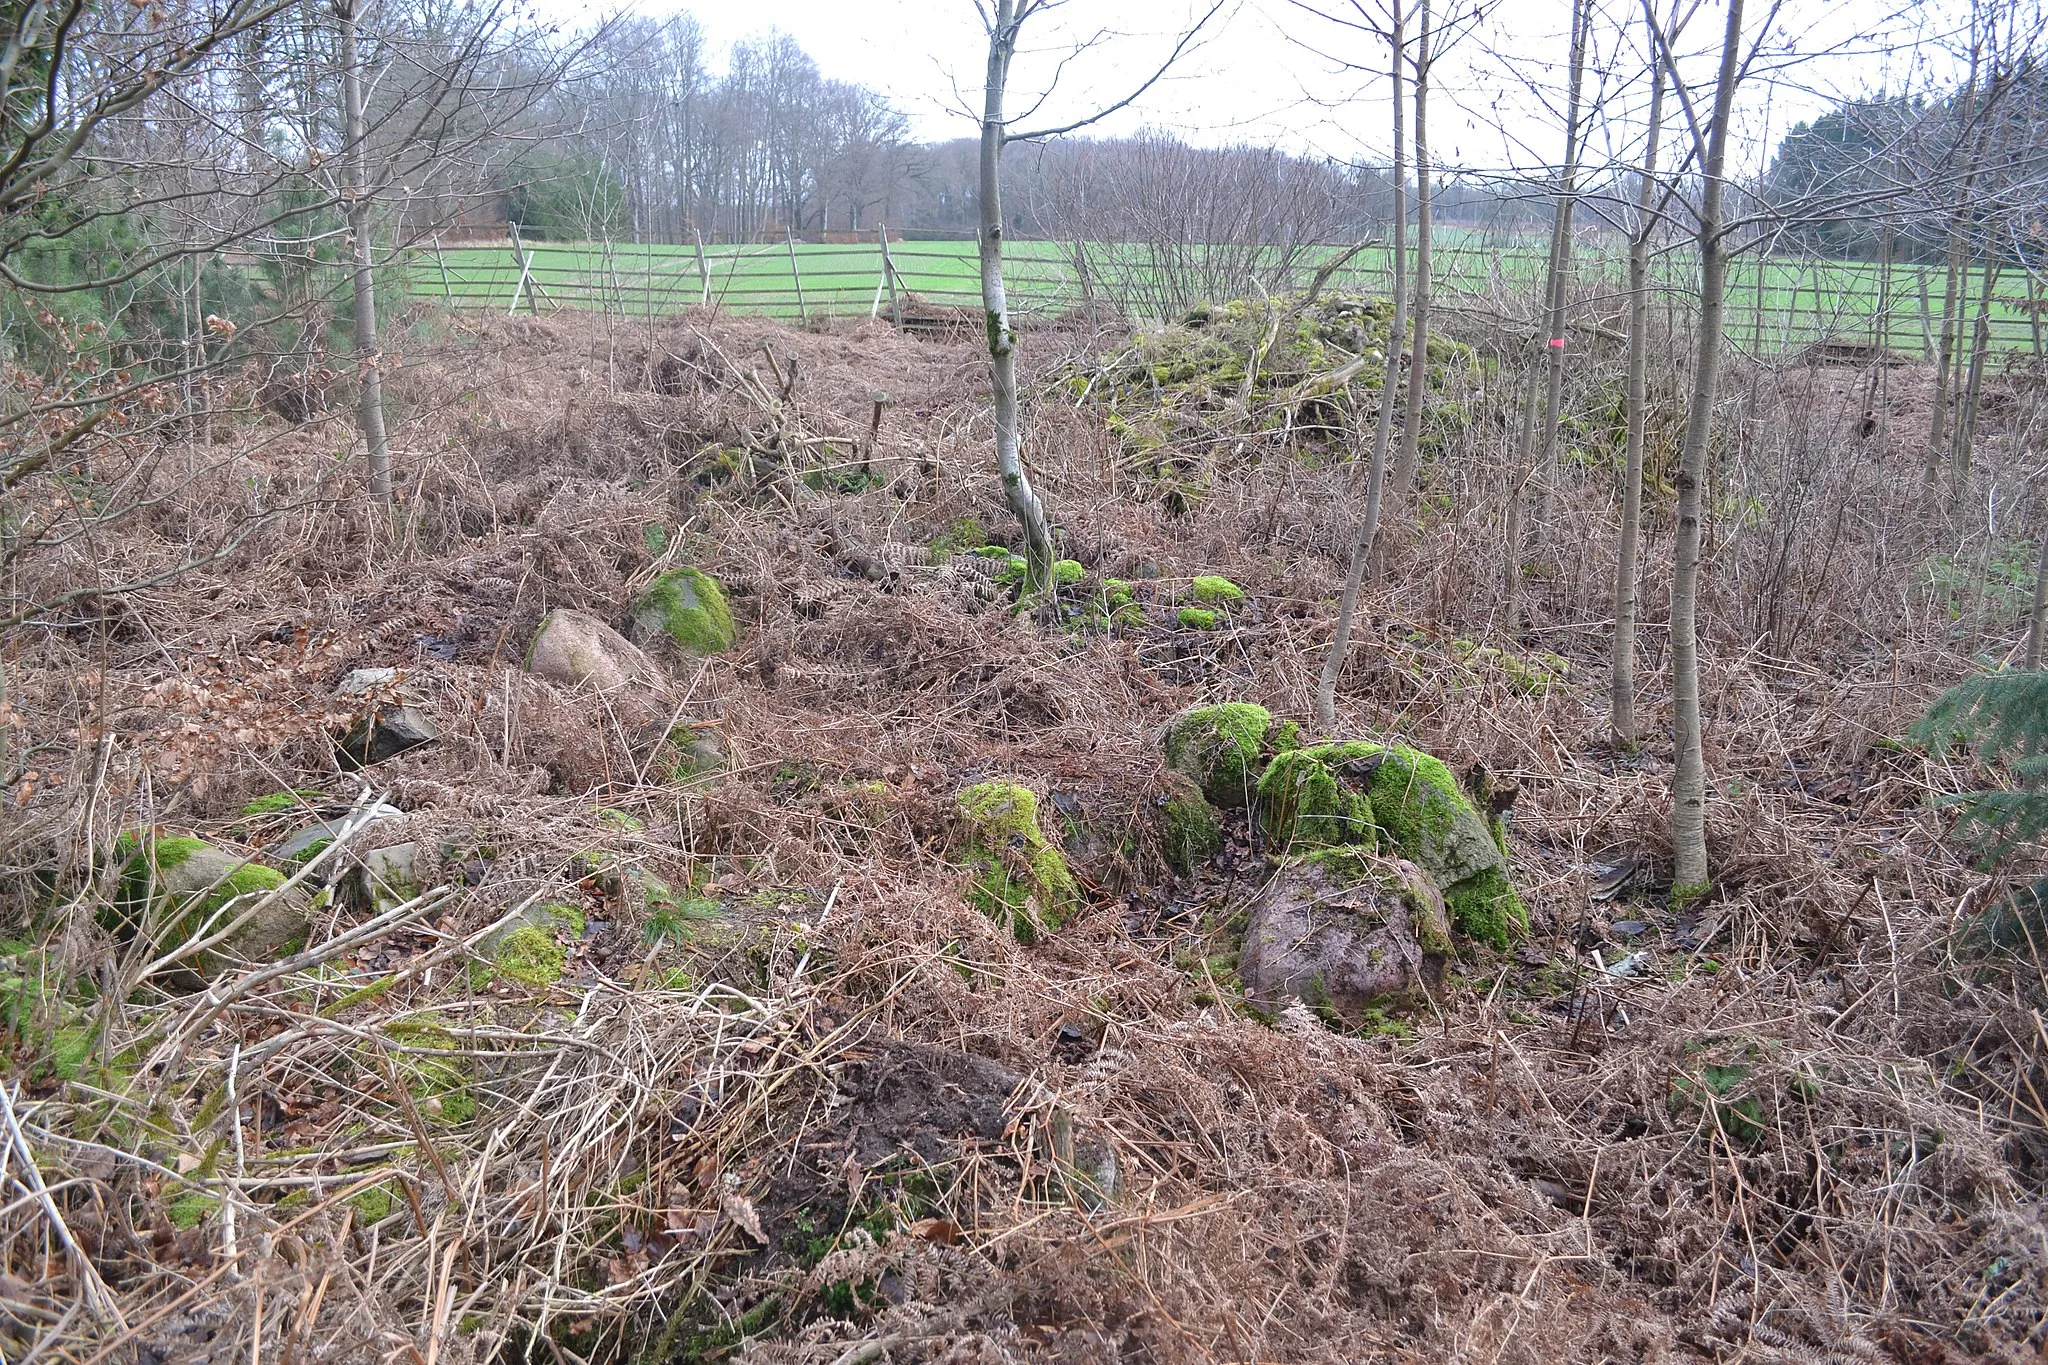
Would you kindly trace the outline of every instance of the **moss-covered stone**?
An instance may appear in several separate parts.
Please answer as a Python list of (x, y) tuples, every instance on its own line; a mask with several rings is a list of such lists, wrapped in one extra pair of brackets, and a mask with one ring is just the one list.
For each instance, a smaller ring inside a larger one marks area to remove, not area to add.
[(1372, 744), (1332, 744), (1280, 752), (1269, 764), (1257, 787), (1262, 826), (1276, 848), (1346, 845), (1372, 850), (1379, 847), (1380, 834), (1368, 788), (1370, 770), (1383, 750)]
[(1442, 892), (1452, 926), (1470, 937), (1503, 947), (1526, 928), (1528, 912), (1507, 877), (1507, 860), (1490, 827), (1441, 760), (1406, 746), (1353, 741), (1319, 745), (1276, 755), (1259, 783), (1261, 817), (1277, 844), (1383, 846), (1416, 864)]
[(1083, 567), (1078, 561), (1062, 559), (1054, 562), (1052, 569), (1053, 582), (1060, 586), (1070, 586), (1080, 582), (1086, 573)]
[(1180, 608), (1176, 617), (1178, 624), (1184, 628), (1200, 630), (1213, 630), (1219, 621), (1217, 613), (1208, 609), (1189, 606)]
[(480, 989), (493, 981), (510, 983), (536, 991), (544, 991), (566, 975), (567, 955), (562, 938), (579, 939), (585, 930), (585, 916), (581, 908), (563, 902), (530, 907), (484, 940), (480, 947), (484, 960), (471, 964), (472, 983)]
[(1027, 943), (1065, 922), (1082, 904), (1079, 889), (1062, 853), (1046, 838), (1039, 824), (1037, 796), (1024, 786), (1004, 781), (988, 781), (966, 787), (956, 797), (956, 807), (965, 831), (964, 850), (975, 873), (967, 898), (984, 912), (1008, 922), (1019, 940)]
[(560, 979), (566, 968), (566, 950), (553, 934), (537, 926), (523, 926), (505, 937), (494, 954), (492, 968), (498, 978), (514, 981), (535, 989), (544, 989)]
[(631, 636), (642, 643), (662, 635), (684, 650), (699, 657), (729, 650), (737, 638), (737, 629), (723, 591), (715, 579), (695, 567), (683, 566), (662, 574), (631, 604)]
[(270, 961), (302, 944), (310, 922), (308, 900), (295, 891), (275, 896), (288, 880), (282, 872), (216, 848), (193, 836), (144, 837), (130, 832), (117, 839), (113, 857), (121, 869), (115, 896), (101, 911), (101, 925), (125, 937), (147, 936), (159, 953), (220, 932), (248, 911), (255, 915), (214, 949), (192, 955), (180, 965), (208, 976), (233, 960)]
[(1214, 575), (1200, 575), (1193, 579), (1190, 586), (1190, 592), (1195, 601), (1206, 605), (1226, 607), (1242, 602), (1245, 597), (1244, 590), (1227, 578)]
[(1163, 776), (1159, 802), (1163, 851), (1169, 864), (1184, 874), (1190, 873), (1216, 853), (1222, 842), (1220, 815), (1204, 796), (1199, 786), (1184, 774), (1169, 769)]
[(1264, 707), (1248, 703), (1222, 703), (1191, 708), (1178, 714), (1168, 725), (1163, 746), (1168, 766), (1195, 781), (1211, 802), (1228, 809), (1248, 805), (1257, 784), (1266, 737), (1272, 726), (1272, 716)]

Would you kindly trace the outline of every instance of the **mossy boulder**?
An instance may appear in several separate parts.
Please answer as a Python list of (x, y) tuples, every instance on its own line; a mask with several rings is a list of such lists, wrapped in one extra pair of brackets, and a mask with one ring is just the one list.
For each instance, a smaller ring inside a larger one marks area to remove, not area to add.
[(586, 927), (583, 912), (575, 906), (560, 903), (530, 906), (479, 944), (482, 960), (472, 964), (472, 984), (481, 987), (495, 981), (535, 991), (546, 991), (566, 974), (567, 956), (564, 940), (580, 937)]
[(1163, 739), (1167, 766), (1193, 780), (1211, 802), (1228, 809), (1248, 806), (1257, 785), (1268, 733), (1273, 727), (1272, 715), (1263, 707), (1248, 703), (1231, 702), (1193, 707), (1178, 714), (1168, 725)]
[(737, 638), (736, 626), (723, 590), (713, 577), (693, 567), (683, 566), (662, 574), (630, 604), (628, 636), (642, 646), (663, 638), (685, 652), (700, 657), (729, 650)]
[(1167, 862), (1177, 871), (1188, 875), (1215, 854), (1222, 845), (1222, 831), (1219, 813), (1205, 797), (1201, 788), (1185, 774), (1169, 769), (1162, 776), (1160, 793), (1157, 798), (1162, 846)]
[(1276, 1013), (1297, 999), (1334, 1027), (1355, 1030), (1367, 1027), (1376, 1015), (1421, 1003), (1424, 993), (1436, 991), (1451, 944), (1443, 899), (1420, 869), (1403, 861), (1345, 848), (1321, 849), (1284, 860), (1253, 902), (1237, 967), (1250, 1005), (1264, 1013)]
[(1196, 602), (1209, 606), (1226, 610), (1244, 601), (1246, 595), (1244, 590), (1227, 578), (1215, 575), (1198, 575), (1190, 582), (1189, 595)]
[(1413, 862), (1443, 891), (1452, 925), (1467, 936), (1502, 947), (1527, 927), (1527, 910), (1507, 879), (1507, 858), (1492, 828), (1441, 761), (1410, 747), (1358, 741), (1341, 741), (1280, 753), (1268, 766), (1258, 785), (1261, 820), (1270, 838), (1281, 848), (1332, 846), (1387, 850)]
[(1040, 827), (1037, 797), (1030, 789), (1012, 782), (989, 781), (971, 785), (957, 794), (956, 807), (963, 833), (962, 847), (974, 874), (967, 898), (986, 913), (1008, 923), (1020, 941), (1027, 943), (1058, 927), (1080, 907), (1082, 896), (1064, 857)]
[(151, 836), (129, 833), (117, 840), (113, 856), (121, 869), (115, 895), (100, 916), (103, 926), (125, 938), (145, 938), (157, 956), (230, 930), (220, 943), (181, 959), (179, 966), (201, 977), (211, 977), (238, 962), (263, 963), (275, 961), (302, 946), (310, 925), (311, 901), (296, 889), (284, 892), (285, 874), (188, 836)]

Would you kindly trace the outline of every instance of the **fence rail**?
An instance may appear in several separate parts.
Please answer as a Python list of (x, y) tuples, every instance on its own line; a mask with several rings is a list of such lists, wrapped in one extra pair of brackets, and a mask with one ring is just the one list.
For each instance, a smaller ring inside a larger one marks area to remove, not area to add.
[[(460, 309), (510, 312), (570, 308), (652, 318), (706, 305), (766, 317), (881, 315), (918, 303), (980, 311), (979, 269), (973, 242), (880, 240), (864, 243), (759, 243), (740, 245), (541, 243), (415, 247), (402, 261), (413, 294)], [(1730, 282), (1730, 342), (1757, 354), (1784, 354), (1824, 341), (1866, 344), (1908, 356), (1929, 356), (1938, 345), (1945, 276), (1940, 267), (1768, 257), (1738, 259)], [(1008, 247), (1005, 275), (1012, 308), (1024, 316), (1055, 316), (1151, 271), (1168, 269), (1142, 245), (1019, 241)], [(1544, 268), (1547, 253), (1538, 247), (1450, 236), (1436, 249), (1436, 283), (1446, 303), (1522, 312)], [(1995, 272), (1989, 284), (1978, 269), (1968, 279), (1969, 329), (1981, 304), (1995, 347), (2042, 357), (2048, 291), (2023, 271)], [(1615, 300), (1625, 288), (1626, 259), (1608, 244), (1582, 250), (1576, 259), (1575, 291), (1584, 303)], [(1367, 249), (1334, 273), (1330, 286), (1381, 295), (1391, 287), (1391, 262), (1385, 249)], [(1677, 324), (1692, 305), (1690, 262), (1676, 252), (1660, 258), (1656, 271), (1659, 304)], [(1300, 263), (1298, 288), (1327, 255), (1308, 253)]]

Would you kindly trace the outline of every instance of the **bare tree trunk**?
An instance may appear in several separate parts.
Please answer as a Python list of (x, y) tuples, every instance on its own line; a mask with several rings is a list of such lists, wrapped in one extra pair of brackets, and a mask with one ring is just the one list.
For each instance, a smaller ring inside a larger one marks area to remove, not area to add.
[(1946, 283), (1937, 361), (1936, 385), (1932, 405), (1932, 415), (1923, 471), (1923, 482), (1931, 489), (1937, 477), (1941, 450), (1945, 442), (1951, 391), (1950, 374), (1959, 337), (1959, 283), (1964, 262), (1963, 225), (1959, 216), (1951, 219)]
[(1729, 128), (1740, 68), (1744, 0), (1730, 0), (1712, 119), (1702, 166), (1703, 186), (1696, 234), (1700, 261), (1700, 308), (1693, 382), (1677, 477), (1677, 518), (1670, 628), (1674, 722), (1673, 835), (1674, 855), (1673, 900), (1681, 903), (1704, 892), (1710, 880), (1703, 822), (1707, 779), (1703, 751), (1696, 613), (1700, 567), (1702, 484), (1711, 442), (1726, 313), (1727, 260), (1722, 218)]
[(992, 395), (998, 469), (1007, 502), (1021, 525), (1026, 545), (1026, 595), (1042, 592), (1052, 581), (1053, 551), (1044, 506), (1031, 486), (1021, 459), (1015, 335), (1008, 311), (1002, 260), (1003, 226), (1000, 192), (1001, 155), (1006, 137), (1004, 102), (1008, 71), (1014, 55), (1020, 19), (1016, 0), (996, 0), (990, 34), (979, 158), (980, 223), (979, 258), (986, 327), (992, 370)]
[(1427, 133), (1427, 100), (1432, 38), (1430, 0), (1422, 0), (1419, 6), (1414, 96), (1415, 123), (1413, 139), (1417, 182), (1416, 271), (1408, 390), (1398, 459), (1395, 464), (1394, 483), (1398, 494), (1404, 495), (1414, 488), (1419, 470), (1419, 439), (1427, 387), (1427, 344), (1429, 336), (1431, 297), (1432, 198)]
[(1530, 463), (1537, 417), (1538, 391), (1535, 359), (1531, 356), (1522, 367), (1524, 397), (1517, 432), (1515, 455), (1508, 474), (1503, 533), (1505, 552), (1502, 582), (1503, 615), (1502, 638), (1509, 641), (1517, 639), (1521, 632), (1520, 593), (1523, 570), (1522, 546), (1523, 542), (1522, 505), (1531, 471)]
[(367, 138), (357, 44), (358, 13), (355, 0), (337, 0), (338, 50), (345, 124), (344, 191), (353, 255), (354, 347), (359, 388), (359, 417), (367, 447), (371, 497), (388, 506), (392, 499), (392, 476), (383, 407), (371, 229)]
[(1961, 387), (1950, 457), (1951, 497), (1959, 500), (1966, 491), (1971, 470), (1976, 427), (1981, 404), (1986, 358), (1992, 342), (1989, 313), (1999, 269), (1995, 251), (1985, 249), (1984, 254), (1983, 279), (1966, 370), (1967, 378)]
[(1615, 743), (1632, 747), (1638, 741), (1633, 706), (1635, 686), (1634, 654), (1638, 599), (1638, 558), (1647, 396), (1647, 365), (1650, 301), (1650, 241), (1654, 228), (1656, 176), (1664, 94), (1664, 73), (1660, 63), (1654, 71), (1645, 150), (1638, 187), (1638, 216), (1631, 240), (1628, 270), (1630, 310), (1626, 388), (1626, 430), (1622, 518), (1620, 526), (1614, 598), (1615, 621), (1610, 674), (1610, 723)]
[(1546, 322), (1547, 376), (1538, 532), (1552, 523), (1558, 474), (1558, 443), (1567, 340), (1565, 335), (1571, 272), (1571, 236), (1580, 143), (1580, 111), (1586, 52), (1592, 20), (1590, 0), (1574, 0), (1567, 110), (1567, 138), (1554, 217), (1549, 267), (1548, 314)]
[(1368, 477), (1365, 508), (1353, 545), (1345, 583), (1339, 601), (1336, 629), (1324, 662), (1317, 693), (1317, 722), (1326, 732), (1335, 725), (1334, 694), (1347, 654), (1358, 599), (1381, 513), (1394, 410), (1400, 389), (1399, 347), (1406, 327), (1407, 302), (1406, 273), (1407, 264), (1404, 123), (1401, 70), (1403, 35), (1401, 0), (1392, 0), (1390, 32), (1392, 96), (1393, 277), (1391, 287), (1395, 311), (1390, 327)]

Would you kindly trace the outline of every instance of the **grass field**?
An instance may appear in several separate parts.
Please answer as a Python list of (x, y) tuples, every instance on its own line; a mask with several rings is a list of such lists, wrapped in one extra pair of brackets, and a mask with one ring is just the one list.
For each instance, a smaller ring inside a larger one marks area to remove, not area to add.
[[(738, 313), (789, 319), (812, 314), (853, 315), (889, 309), (879, 245), (776, 243), (705, 247), (630, 244), (530, 243), (530, 288), (518, 294), (516, 307), (606, 309), (628, 316), (660, 316), (708, 302)], [(1887, 275), (1872, 263), (1745, 257), (1735, 262), (1730, 301), (1730, 339), (1736, 346), (1769, 355), (1827, 339), (1883, 343), (1900, 354), (1924, 355), (1938, 335), (1944, 281), (1940, 267), (1894, 266)], [(1441, 237), (1434, 260), (1439, 291), (1448, 306), (1478, 306), (1528, 291), (1544, 267), (1540, 244), (1502, 244), (1481, 233), (1452, 230)], [(404, 262), (412, 294), (465, 309), (514, 309), (522, 265), (508, 245), (412, 250)], [(1071, 242), (1019, 241), (1009, 244), (1006, 277), (1014, 309), (1027, 314), (1054, 314), (1082, 301), (1081, 254)], [(892, 242), (889, 249), (899, 288), (935, 304), (979, 308), (978, 266), (972, 241)], [(2025, 277), (2009, 272), (1995, 281), (1989, 321), (1996, 346), (2040, 354), (2044, 319), (2028, 302)], [(1389, 288), (1389, 252), (1368, 249), (1337, 275), (1336, 285), (1371, 293)], [(1602, 249), (1579, 258), (1581, 287), (1621, 289), (1626, 265), (1619, 251)], [(1660, 260), (1664, 307), (1683, 311), (1692, 295), (1690, 262), (1675, 253)], [(1084, 256), (1092, 272), (1114, 255), (1127, 267), (1139, 247), (1088, 244)], [(1971, 309), (1984, 284), (1982, 272), (1971, 273)]]

